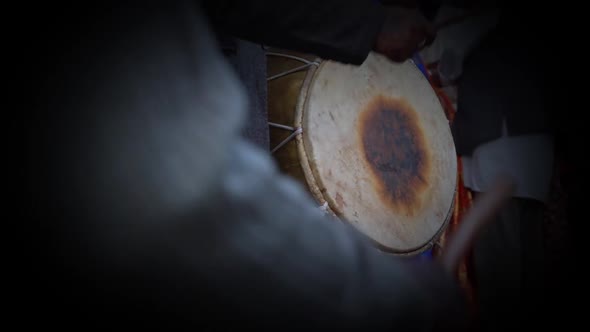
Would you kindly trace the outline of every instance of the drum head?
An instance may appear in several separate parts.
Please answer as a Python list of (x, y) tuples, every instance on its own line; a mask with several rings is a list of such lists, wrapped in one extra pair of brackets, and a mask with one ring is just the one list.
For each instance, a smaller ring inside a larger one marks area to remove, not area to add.
[(397, 64), (378, 54), (371, 54), (360, 67), (325, 60), (313, 74), (302, 106), (301, 125), (304, 130), (300, 141), (317, 190), (337, 216), (351, 224), (387, 251), (398, 253), (410, 253), (427, 249), (444, 227), (453, 207), (457, 176), (456, 153), (448, 122), (438, 98), (429, 83), (411, 61)]

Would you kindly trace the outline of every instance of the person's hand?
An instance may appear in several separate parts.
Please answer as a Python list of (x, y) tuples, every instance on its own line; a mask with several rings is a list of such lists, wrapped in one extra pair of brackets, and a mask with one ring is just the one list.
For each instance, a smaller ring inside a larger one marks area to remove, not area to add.
[(416, 9), (396, 8), (386, 8), (387, 12), (385, 20), (378, 36), (374, 47), (374, 51), (378, 52), (397, 62), (402, 62), (409, 58), (417, 51), (426, 46), (431, 44), (435, 36), (435, 31), (433, 27), (423, 15)]

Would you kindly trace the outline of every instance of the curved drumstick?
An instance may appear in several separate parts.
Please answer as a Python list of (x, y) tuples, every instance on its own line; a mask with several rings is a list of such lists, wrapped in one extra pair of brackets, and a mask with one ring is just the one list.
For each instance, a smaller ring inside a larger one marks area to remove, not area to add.
[(507, 176), (500, 176), (494, 183), (490, 190), (478, 195), (474, 201), (472, 207), (466, 213), (457, 231), (451, 237), (445, 253), (441, 256), (441, 262), (445, 270), (452, 274), (456, 271), (461, 260), (467, 252), (480, 231), (499, 211), (502, 206), (511, 196), (515, 188), (515, 184), (512, 178)]

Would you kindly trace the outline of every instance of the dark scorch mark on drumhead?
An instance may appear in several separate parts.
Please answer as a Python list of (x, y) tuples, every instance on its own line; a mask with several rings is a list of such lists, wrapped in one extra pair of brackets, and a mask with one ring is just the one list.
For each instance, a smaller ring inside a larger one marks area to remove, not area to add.
[(359, 118), (359, 134), (362, 152), (371, 170), (372, 176), (381, 200), (387, 205), (392, 206), (395, 211), (410, 216), (415, 215), (421, 207), (421, 196), (427, 186), (430, 173), (430, 156), (418, 118), (413, 108), (405, 100), (390, 98), (379, 95), (373, 99), (362, 111)]

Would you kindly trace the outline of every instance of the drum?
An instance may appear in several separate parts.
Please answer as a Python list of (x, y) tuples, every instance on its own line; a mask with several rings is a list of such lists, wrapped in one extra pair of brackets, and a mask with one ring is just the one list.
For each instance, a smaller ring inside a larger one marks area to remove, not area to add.
[(321, 60), (308, 55), (268, 51), (268, 106), (273, 154), (282, 172), (305, 184), (319, 205), (341, 220), (351, 224), (384, 251), (400, 255), (418, 254), (430, 248), (444, 229), (452, 213), (457, 179), (456, 153), (448, 121), (436, 94), (427, 80), (412, 62), (394, 63), (382, 55), (371, 53), (361, 66)]

